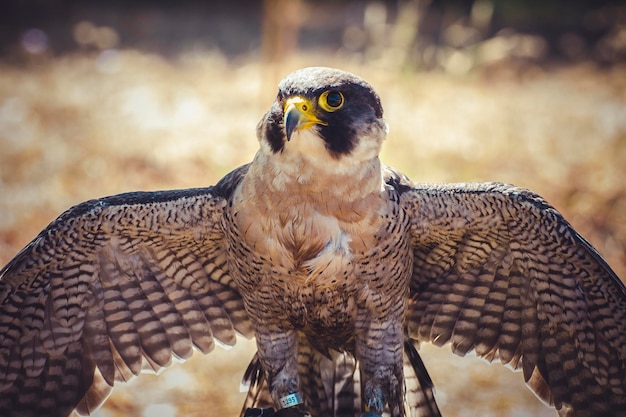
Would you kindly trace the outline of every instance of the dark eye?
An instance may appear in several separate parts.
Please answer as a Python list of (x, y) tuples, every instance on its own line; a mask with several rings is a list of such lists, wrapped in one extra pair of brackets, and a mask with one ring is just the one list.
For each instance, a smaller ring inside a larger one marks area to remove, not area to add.
[(326, 100), (327, 104), (331, 107), (335, 108), (340, 107), (343, 103), (343, 97), (341, 93), (336, 91), (332, 91), (327, 95)]
[(343, 106), (344, 102), (344, 97), (342, 93), (338, 91), (333, 90), (329, 90), (321, 94), (319, 100), (319, 106), (324, 110), (328, 112), (333, 112), (339, 109)]

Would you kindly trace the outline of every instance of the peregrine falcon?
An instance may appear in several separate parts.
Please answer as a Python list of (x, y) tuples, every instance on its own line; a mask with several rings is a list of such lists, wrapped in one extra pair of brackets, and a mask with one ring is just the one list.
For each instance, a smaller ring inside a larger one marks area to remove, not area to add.
[(68, 416), (73, 410), (89, 415), (104, 402), (115, 383), (127, 381), (145, 370), (161, 370), (175, 358), (187, 359), (195, 349), (208, 354), (217, 341), (232, 346), (238, 334), (256, 338), (257, 352), (244, 377), (251, 387), (242, 414), (289, 416), (439, 416), (430, 380), (416, 349), (420, 343), (450, 344), (456, 354), (474, 353), (519, 369), (531, 390), (565, 416), (626, 416), (626, 287), (596, 250), (545, 200), (528, 190), (498, 183), (416, 184), (378, 159), (387, 131), (379, 96), (365, 80), (344, 71), (315, 67), (293, 72), (280, 83), (277, 97), (258, 125), (259, 149), (252, 162), (232, 171), (213, 187), (159, 192), (134, 192), (88, 201), (63, 212), (0, 271), (0, 416)]

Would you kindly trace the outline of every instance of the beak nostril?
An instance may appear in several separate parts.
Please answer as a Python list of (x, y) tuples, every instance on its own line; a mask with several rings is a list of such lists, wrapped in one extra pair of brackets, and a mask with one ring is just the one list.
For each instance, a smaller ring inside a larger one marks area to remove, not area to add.
[(315, 107), (306, 99), (298, 96), (294, 96), (286, 101), (284, 109), (284, 127), (287, 141), (290, 141), (293, 133), (297, 130), (310, 128), (315, 125), (322, 125), (326, 127), (327, 123), (321, 120), (315, 115), (313, 110)]

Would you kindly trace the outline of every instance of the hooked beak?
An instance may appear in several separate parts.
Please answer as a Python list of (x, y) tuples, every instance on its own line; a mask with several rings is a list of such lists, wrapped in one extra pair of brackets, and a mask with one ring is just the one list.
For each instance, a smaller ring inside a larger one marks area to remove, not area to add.
[(309, 128), (315, 125), (327, 125), (327, 123), (322, 121), (315, 115), (313, 102), (299, 96), (295, 96), (287, 100), (284, 107), (284, 123), (287, 140), (289, 141), (294, 131)]

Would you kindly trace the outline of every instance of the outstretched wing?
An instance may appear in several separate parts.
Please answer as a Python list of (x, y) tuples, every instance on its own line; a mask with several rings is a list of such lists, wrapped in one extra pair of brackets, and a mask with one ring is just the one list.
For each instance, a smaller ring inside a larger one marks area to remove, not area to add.
[(592, 246), (581, 237), (559, 213), (539, 196), (521, 188), (498, 184), (411, 185), (397, 175), (391, 181), (401, 193), (401, 203), (411, 218), (411, 232), (414, 251), (414, 270), (411, 285), (407, 325), (410, 338), (442, 345), (450, 342), (454, 352), (462, 356), (472, 350), (489, 361), (497, 359), (515, 369), (522, 369), (526, 382), (538, 396), (558, 409), (572, 408), (575, 416), (626, 416), (626, 287)]
[(0, 416), (68, 416), (75, 407), (81, 414), (89, 414), (105, 400), (115, 382), (128, 380), (144, 370), (158, 370), (169, 365), (174, 357), (183, 359), (191, 356), (193, 347), (205, 353), (211, 351), (216, 340), (227, 345), (235, 344), (237, 332), (249, 336), (252, 332), (241, 298), (228, 273), (222, 230), (220, 224), (227, 195), (247, 170), (243, 167), (227, 176), (215, 187), (165, 192), (129, 193), (86, 202), (68, 210), (46, 228), (6, 266), (0, 272)]

